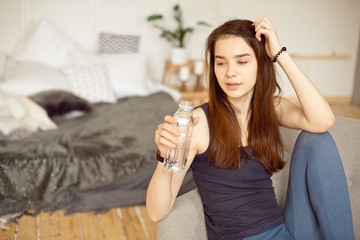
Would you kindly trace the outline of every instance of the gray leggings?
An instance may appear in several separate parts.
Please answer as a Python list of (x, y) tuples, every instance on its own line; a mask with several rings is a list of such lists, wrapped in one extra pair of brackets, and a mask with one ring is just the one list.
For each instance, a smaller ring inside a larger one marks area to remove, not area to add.
[(352, 219), (348, 189), (345, 174), (337, 147), (331, 135), (327, 132), (319, 134), (302, 131), (299, 136), (295, 144), (291, 160), (289, 183), (284, 211), (284, 223), (263, 233), (246, 238), (244, 240), (267, 239), (272, 239), (285, 240), (289, 239), (304, 240), (354, 240), (354, 235)]

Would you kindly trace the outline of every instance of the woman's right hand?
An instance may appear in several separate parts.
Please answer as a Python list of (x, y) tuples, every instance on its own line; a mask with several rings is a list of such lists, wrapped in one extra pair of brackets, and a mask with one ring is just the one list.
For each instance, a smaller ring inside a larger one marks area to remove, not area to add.
[[(179, 142), (179, 138), (181, 134), (180, 130), (176, 128), (177, 120), (171, 116), (167, 114), (164, 118), (164, 122), (158, 125), (158, 129), (155, 132), (155, 142), (157, 146), (160, 151), (161, 156), (164, 157), (165, 153), (167, 147), (173, 148), (177, 147), (176, 146)], [(196, 126), (199, 121), (199, 117), (195, 117), (194, 120), (194, 126)]]
[(180, 130), (175, 127), (177, 123), (177, 120), (171, 116), (167, 115), (164, 118), (164, 122), (158, 125), (158, 128), (155, 132), (155, 142), (158, 147), (160, 151), (161, 156), (164, 157), (165, 153), (167, 147), (174, 148), (175, 148), (179, 141), (178, 139), (181, 133)]

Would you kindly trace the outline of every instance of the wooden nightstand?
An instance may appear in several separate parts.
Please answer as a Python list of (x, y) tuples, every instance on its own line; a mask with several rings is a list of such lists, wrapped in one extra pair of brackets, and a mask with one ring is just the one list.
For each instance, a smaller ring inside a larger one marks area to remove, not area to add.
[(190, 72), (194, 73), (194, 61), (191, 60), (184, 64), (178, 65), (172, 64), (170, 60), (166, 60), (165, 65), (164, 73), (163, 74), (162, 83), (168, 86), (181, 91), (182, 96), (181, 97), (182, 100), (187, 100), (192, 101), (194, 106), (197, 106), (207, 101), (208, 101), (208, 90), (204, 87), (203, 80), (203, 76), (197, 76), (197, 82), (196, 86), (186, 86), (184, 91), (183, 87), (175, 86), (172, 84), (173, 75), (178, 73), (180, 70), (180, 68), (185, 66), (189, 68)]
[(165, 65), (164, 71), (162, 79), (162, 83), (172, 87), (174, 86), (172, 82), (173, 76), (175, 74), (179, 72), (181, 67), (188, 67), (191, 73), (194, 69), (194, 61), (191, 60), (184, 64), (179, 65), (173, 64), (172, 64), (170, 60), (166, 60)]
[[(186, 100), (191, 101), (193, 102), (193, 106), (195, 107), (207, 101), (208, 101), (208, 91), (209, 90), (205, 89), (201, 91), (194, 91), (194, 86), (188, 86), (187, 89), (187, 91), (181, 91), (181, 100)], [(179, 87), (172, 87), (174, 88), (178, 90), (179, 90)]]

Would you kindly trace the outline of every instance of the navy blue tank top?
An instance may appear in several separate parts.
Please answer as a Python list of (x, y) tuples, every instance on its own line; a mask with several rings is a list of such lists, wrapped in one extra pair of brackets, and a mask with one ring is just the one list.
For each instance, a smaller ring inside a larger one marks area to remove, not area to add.
[[(229, 240), (236, 239), (240, 239), (261, 233), (283, 223), (283, 219), (281, 209), (277, 203), (271, 178), (272, 174), (268, 173), (262, 164), (258, 161), (247, 147), (244, 147), (249, 156), (243, 163), (240, 168), (232, 170), (221, 168), (208, 164), (208, 157), (211, 143), (204, 153), (196, 155), (191, 166), (194, 178), (196, 183), (202, 200), (208, 237), (209, 240), (219, 240), (224, 239)], [(207, 118), (210, 130), (210, 122), (207, 104), (200, 106), (204, 111)]]

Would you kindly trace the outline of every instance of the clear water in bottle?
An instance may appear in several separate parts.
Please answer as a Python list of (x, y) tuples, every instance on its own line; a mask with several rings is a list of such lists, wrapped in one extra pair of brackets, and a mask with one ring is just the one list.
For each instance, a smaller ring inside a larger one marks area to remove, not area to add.
[(164, 168), (166, 171), (180, 173), (185, 173), (187, 160), (190, 146), (193, 127), (193, 118), (192, 113), (193, 107), (192, 102), (188, 101), (180, 101), (179, 108), (173, 116), (177, 121), (176, 127), (181, 130), (181, 135), (179, 138), (180, 142), (177, 144), (176, 148), (167, 148), (165, 153), (164, 162)]

